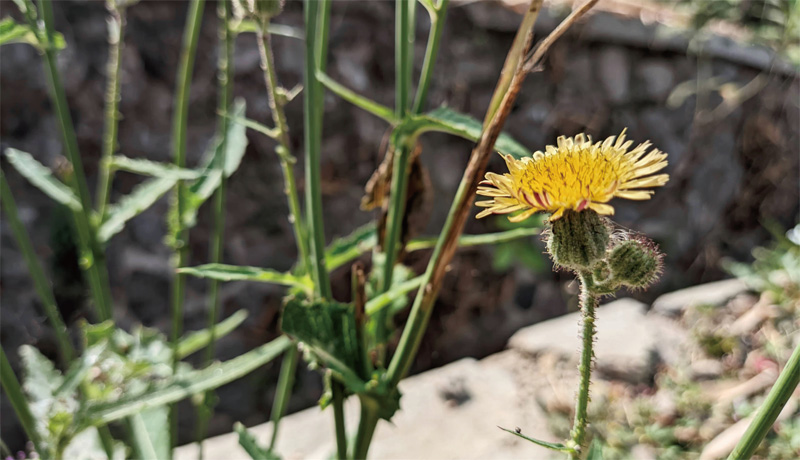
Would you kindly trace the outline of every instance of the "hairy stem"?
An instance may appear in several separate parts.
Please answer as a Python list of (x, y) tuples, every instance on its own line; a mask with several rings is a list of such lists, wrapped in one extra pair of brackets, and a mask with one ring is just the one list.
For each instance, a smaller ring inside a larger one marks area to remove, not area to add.
[(281, 92), (276, 73), (270, 35), (267, 31), (268, 24), (265, 20), (256, 31), (262, 68), (269, 97), (269, 103), (277, 134), (279, 145), (277, 149), (284, 179), (284, 191), (286, 195), (290, 213), (290, 220), (292, 224), (301, 264), (303, 270), (308, 271), (311, 266), (309, 254), (307, 232), (300, 205), (293, 168), (294, 158), (291, 154), (288, 126), (283, 106), (285, 98)]
[(581, 449), (585, 445), (586, 427), (588, 422), (587, 415), (592, 368), (594, 356), (593, 347), (596, 330), (595, 325), (595, 311), (598, 304), (598, 297), (592, 293), (592, 283), (591, 272), (580, 273), (581, 290), (580, 303), (583, 323), (582, 330), (582, 345), (581, 358), (579, 366), (580, 377), (579, 388), (577, 396), (574, 421), (571, 436), (572, 446), (575, 450), (569, 454), (574, 459), (578, 459)]
[(98, 171), (98, 180), (96, 196), (96, 208), (100, 221), (104, 217), (109, 198), (113, 173), (109, 163), (117, 147), (118, 127), (119, 116), (118, 109), (120, 97), (120, 77), (121, 55), (124, 44), (125, 10), (117, 8), (114, 1), (110, 0), (106, 3), (110, 14), (109, 23), (109, 50), (107, 66), (107, 81), (105, 98), (104, 129), (101, 159)]

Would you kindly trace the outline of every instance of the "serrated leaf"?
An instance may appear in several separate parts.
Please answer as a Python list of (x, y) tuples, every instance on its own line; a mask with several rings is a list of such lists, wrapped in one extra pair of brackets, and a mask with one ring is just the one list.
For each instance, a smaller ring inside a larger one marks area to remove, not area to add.
[(255, 438), (242, 423), (237, 422), (234, 426), (234, 432), (238, 433), (239, 444), (253, 460), (278, 460), (281, 458), (270, 451), (260, 446)]
[[(195, 331), (188, 334), (178, 343), (177, 350), (177, 355), (181, 359), (207, 346), (211, 342), (212, 332), (209, 328), (204, 330)], [(239, 310), (224, 320), (215, 325), (213, 329), (215, 339), (218, 340), (231, 332), (243, 322), (247, 317), (249, 313), (245, 310)]]
[(350, 235), (340, 238), (335, 239), (326, 249), (325, 253), (326, 267), (331, 271), (353, 260), (374, 247), (377, 243), (377, 234), (374, 222), (355, 229)]
[(125, 227), (126, 222), (144, 211), (154, 204), (162, 196), (174, 186), (177, 180), (174, 178), (154, 178), (146, 181), (136, 186), (132, 192), (121, 199), (117, 204), (109, 206), (105, 219), (98, 230), (97, 237), (100, 242), (106, 242), (113, 236), (121, 231)]
[[(434, 124), (427, 130), (443, 131), (460, 137), (474, 141), (478, 140), (482, 131), (482, 123), (468, 115), (458, 112), (446, 107), (441, 107), (421, 116)], [(517, 158), (533, 156), (530, 151), (506, 133), (501, 133), (494, 146), (494, 149), (503, 154), (509, 154)]]
[(192, 228), (196, 223), (196, 218), (198, 210), (220, 185), (223, 177), (229, 177), (237, 170), (240, 165), (247, 147), (246, 127), (234, 120), (238, 118), (243, 118), (245, 113), (245, 103), (243, 99), (237, 99), (231, 112), (231, 116), (226, 119), (227, 127), (227, 139), (224, 150), (219, 135), (213, 139), (208, 150), (205, 155), (205, 160), (201, 170), (200, 177), (188, 186), (185, 190), (185, 196), (186, 202), (181, 221), (184, 228)]
[(309, 345), (314, 354), (324, 361), (325, 365), (342, 374), (346, 384), (363, 385), (361, 379), (353, 369), (362, 369), (362, 361), (363, 354), (358, 337), (354, 308), (351, 304), (320, 300), (310, 301), (296, 297), (290, 297), (285, 303), (281, 320), (281, 331)]
[(171, 377), (164, 382), (142, 392), (130, 392), (115, 402), (107, 403), (89, 401), (86, 406), (86, 414), (94, 426), (99, 426), (151, 408), (173, 403), (199, 393), (214, 389), (244, 376), (275, 358), (293, 344), (288, 337), (283, 336), (235, 358), (222, 363), (213, 364), (202, 370), (192, 371)]
[(147, 176), (162, 178), (173, 178), (176, 180), (192, 180), (196, 179), (201, 175), (200, 171), (184, 168), (180, 168), (170, 163), (157, 162), (145, 159), (131, 158), (121, 155), (114, 155), (109, 162), (109, 167), (114, 170), (119, 170)]
[(52, 362), (45, 357), (39, 350), (34, 347), (27, 345), (20, 346), (19, 352), (24, 372), (24, 377), (23, 388), (30, 399), (35, 417), (40, 418), (44, 415), (41, 411), (37, 411), (38, 402), (50, 400), (55, 394), (57, 389), (62, 385), (64, 379), (60, 372), (56, 370)]
[(272, 269), (246, 266), (241, 266), (222, 264), (207, 264), (198, 266), (178, 268), (177, 272), (203, 278), (215, 279), (222, 281), (251, 281), (277, 284), (302, 288), (306, 291), (313, 287), (308, 276), (297, 276), (290, 273), (280, 272)]
[(43, 165), (35, 159), (29, 153), (8, 147), (5, 152), (11, 165), (24, 177), (33, 185), (51, 198), (75, 211), (80, 211), (82, 208), (80, 201), (77, 196), (73, 193), (72, 189), (56, 178), (50, 169)]

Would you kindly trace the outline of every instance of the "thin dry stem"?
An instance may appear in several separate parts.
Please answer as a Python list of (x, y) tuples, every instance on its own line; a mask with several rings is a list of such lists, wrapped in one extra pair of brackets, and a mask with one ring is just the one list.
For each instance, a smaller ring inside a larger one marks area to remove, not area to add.
[(544, 39), (536, 46), (530, 58), (526, 62), (524, 66), (525, 72), (529, 72), (536, 71), (542, 59), (553, 43), (565, 33), (571, 26), (585, 15), (599, 0), (590, 0), (576, 9), (566, 18)]

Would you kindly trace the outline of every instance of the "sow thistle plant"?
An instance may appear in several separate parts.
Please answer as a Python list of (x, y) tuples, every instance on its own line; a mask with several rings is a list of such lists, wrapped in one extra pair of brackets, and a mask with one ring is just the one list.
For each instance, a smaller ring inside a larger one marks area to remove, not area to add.
[[(4, 152), (10, 166), (72, 215), (81, 268), (91, 296), (93, 323), (80, 325), (80, 344), (76, 348), (61, 317), (48, 280), (19, 217), (5, 174), (0, 172), (2, 208), (32, 276), (35, 289), (59, 346), (59, 367), (28, 346), (22, 349), (24, 378), (21, 384), (0, 348), (0, 381), (28, 438), (40, 458), (170, 458), (178, 439), (176, 402), (191, 398), (197, 411), (196, 438), (202, 444), (215, 403), (214, 391), (283, 355), (272, 411), (273, 433), (268, 445), (262, 445), (240, 424), (234, 425), (241, 445), (253, 458), (277, 458), (276, 443), (300, 357), (322, 374), (326, 390), (319, 404), (332, 407), (336, 438), (335, 458), (366, 458), (378, 422), (391, 419), (403, 402), (397, 386), (410, 371), (452, 257), (460, 246), (498, 243), (539, 234), (539, 228), (522, 228), (486, 235), (461, 236), (477, 193), (489, 197), (478, 217), (504, 213), (514, 223), (540, 212), (550, 213), (546, 245), (556, 265), (575, 272), (582, 284), (583, 342), (574, 429), (566, 444), (551, 444), (518, 435), (576, 458), (584, 454), (595, 317), (598, 298), (622, 287), (643, 288), (657, 279), (662, 258), (652, 241), (614, 229), (606, 216), (613, 215), (612, 198), (644, 200), (667, 181), (666, 155), (644, 144), (632, 149), (624, 134), (595, 144), (588, 136), (561, 137), (556, 145), (534, 154), (501, 131), (527, 75), (538, 70), (550, 46), (598, 1), (588, 0), (534, 47), (533, 30), (543, 0), (532, 0), (524, 14), (482, 122), (445, 107), (425, 111), (449, 0), (395, 0), (395, 107), (384, 106), (350, 90), (326, 73), (331, 0), (304, 0), (304, 30), (300, 32), (272, 22), (285, 5), (278, 0), (220, 0), (218, 4), (217, 129), (200, 165), (186, 165), (189, 96), (205, 1), (190, 0), (176, 80), (172, 133), (173, 164), (118, 154), (120, 73), (127, 9), (137, 7), (134, 0), (108, 0), (109, 36), (105, 122), (97, 193), (92, 204), (55, 54), (67, 44), (53, 26), (52, 0), (15, 0), (25, 23), (8, 18), (0, 21), (0, 44), (29, 43), (40, 51), (70, 173), (60, 177), (28, 153), (10, 148)], [(273, 138), (298, 255), (293, 271), (223, 264), (226, 187), (242, 161), (247, 143), (246, 130)], [(372, 178), (366, 203), (379, 210), (376, 222), (326, 246), (322, 215), (321, 170), (325, 90), (385, 121), (391, 129), (383, 163)], [(168, 339), (155, 330), (139, 329), (129, 333), (116, 327), (105, 253), (106, 244), (130, 221), (165, 195), (172, 197), (165, 241), (173, 252), (174, 274), (171, 296), (171, 330)], [(421, 167), (419, 137), (434, 130), (476, 142), (439, 236), (414, 240), (406, 225)], [(219, 322), (219, 283), (231, 281), (272, 283), (287, 287), (281, 318), (282, 336), (226, 362), (213, 362), (215, 342), (245, 321), (243, 310)], [(253, 33), (257, 42), (273, 126), (247, 118), (245, 102), (233, 99), (235, 37)], [(289, 91), (278, 80), (271, 36), (278, 34), (305, 41), (304, 81)], [(208, 279), (206, 329), (183, 333), (185, 285), (188, 275)], [(296, 166), (284, 106), (303, 93), (304, 197), (297, 192)], [(203, 203), (212, 205), (212, 228), (207, 263), (197, 265), (189, 251), (189, 237)], [(412, 92), (416, 7), (424, 7), (431, 20), (422, 68)], [(746, 441), (756, 446), (781, 407), (797, 371), (792, 371)], [(145, 177), (131, 193), (110, 204), (113, 178), (118, 170)], [(330, 273), (348, 265), (352, 274), (351, 300), (334, 299)], [(417, 277), (402, 261), (405, 252), (433, 248), (426, 271)], [(359, 428), (348, 436), (344, 423), (344, 401), (353, 395), (360, 401)], [(492, 152), (501, 152), (508, 167), (508, 174), (484, 173)], [(408, 306), (407, 293), (417, 292), (402, 330), (394, 330), (395, 317)], [(183, 359), (204, 350), (201, 368), (194, 369)], [(369, 272), (358, 258), (372, 252)], [(800, 367), (800, 351), (792, 368)]]
[(516, 431), (511, 432), (546, 447), (568, 453), (573, 458), (579, 458), (586, 439), (587, 413), (595, 331), (596, 310), (600, 296), (614, 294), (621, 286), (641, 290), (656, 281), (662, 266), (662, 256), (653, 242), (645, 237), (622, 232), (612, 234), (613, 224), (606, 216), (614, 215), (614, 208), (608, 203), (615, 197), (636, 200), (648, 200), (654, 192), (651, 188), (663, 186), (668, 180), (668, 174), (654, 174), (667, 167), (666, 154), (656, 149), (648, 150), (651, 143), (645, 142), (632, 149), (633, 141), (627, 139), (624, 131), (618, 136), (612, 136), (601, 142), (593, 142), (590, 136), (558, 137), (556, 146), (547, 146), (544, 152), (536, 151), (532, 156), (516, 159), (508, 155), (503, 155), (509, 172), (501, 175), (488, 171), (476, 194), (492, 198), (475, 204), (485, 209), (476, 216), (481, 218), (494, 214), (512, 214), (507, 218), (513, 222), (520, 222), (540, 212), (550, 213), (546, 235), (547, 250), (556, 265), (576, 274), (581, 284), (580, 305), (582, 316), (582, 349), (579, 367), (580, 379), (571, 438), (566, 444), (554, 444), (532, 439)]

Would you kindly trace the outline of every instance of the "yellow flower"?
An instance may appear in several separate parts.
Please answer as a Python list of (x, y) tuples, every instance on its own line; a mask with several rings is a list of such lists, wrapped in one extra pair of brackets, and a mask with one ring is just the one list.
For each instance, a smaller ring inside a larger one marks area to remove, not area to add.
[(613, 215), (615, 209), (606, 203), (615, 197), (637, 200), (648, 200), (654, 191), (645, 189), (664, 185), (668, 180), (668, 174), (652, 175), (667, 166), (666, 154), (656, 149), (647, 151), (651, 144), (646, 142), (628, 151), (633, 142), (625, 140), (625, 129), (619, 137), (613, 136), (602, 142), (592, 143), (591, 137), (580, 134), (574, 137), (558, 137), (557, 146), (547, 146), (544, 153), (537, 150), (532, 157), (516, 159), (509, 155), (504, 156), (509, 172), (502, 175), (489, 172), (476, 193), (493, 199), (476, 203), (477, 206), (488, 208), (478, 214), (477, 219), (493, 214), (505, 214), (524, 211), (508, 218), (513, 222), (519, 222), (540, 211), (552, 213), (550, 221), (558, 220), (568, 208), (579, 212), (589, 208), (602, 215)]

